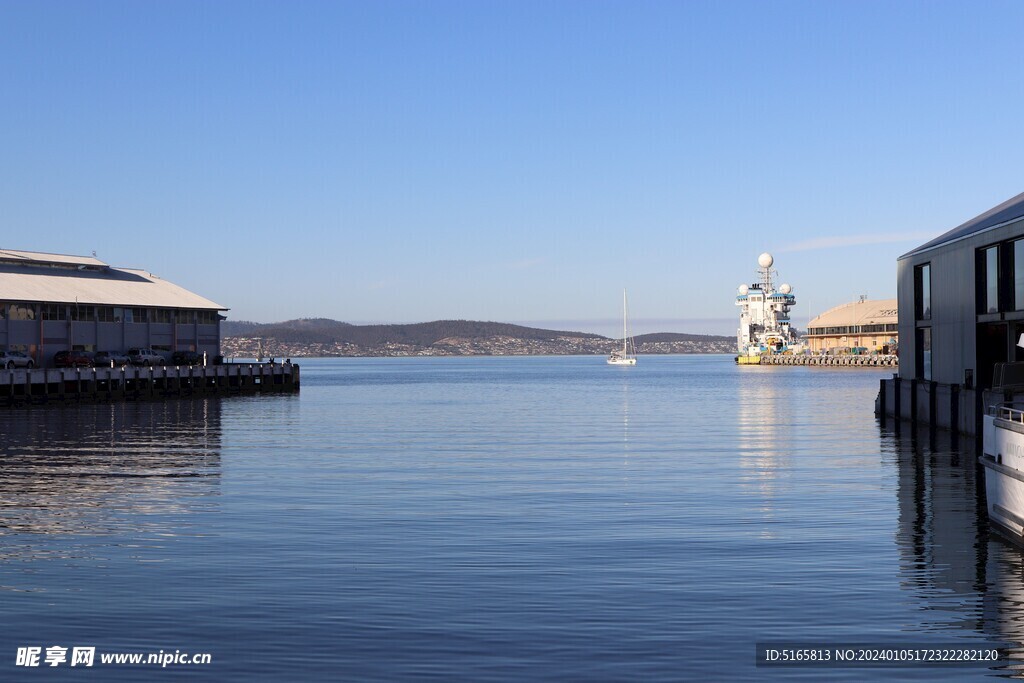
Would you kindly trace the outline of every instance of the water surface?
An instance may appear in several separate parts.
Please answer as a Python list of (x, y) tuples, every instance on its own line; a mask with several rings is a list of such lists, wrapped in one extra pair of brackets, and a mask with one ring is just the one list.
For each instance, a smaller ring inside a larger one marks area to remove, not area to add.
[(597, 357), (346, 359), (303, 360), (301, 395), (0, 410), (0, 680), (72, 677), (66, 668), (15, 668), (18, 646), (91, 645), (108, 652), (209, 651), (212, 666), (155, 668), (101, 666), (72, 672), (81, 680), (480, 680), (865, 680), (956, 680), (1007, 675), (1007, 669), (754, 669), (754, 643), (773, 640), (1011, 643), (1024, 639), (1024, 569), (1019, 551), (989, 536), (977, 498), (973, 445), (879, 425), (871, 411), (882, 372), (851, 368), (738, 367), (726, 356), (644, 356), (636, 368), (608, 367)]

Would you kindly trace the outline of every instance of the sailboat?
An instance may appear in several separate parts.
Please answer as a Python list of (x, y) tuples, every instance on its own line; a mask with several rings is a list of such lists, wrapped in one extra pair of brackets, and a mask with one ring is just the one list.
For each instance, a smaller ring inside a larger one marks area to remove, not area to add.
[(623, 345), (621, 351), (618, 349), (613, 350), (606, 362), (611, 365), (636, 365), (637, 361), (635, 353), (635, 346), (633, 340), (628, 333), (628, 322), (626, 294), (624, 289), (623, 296)]

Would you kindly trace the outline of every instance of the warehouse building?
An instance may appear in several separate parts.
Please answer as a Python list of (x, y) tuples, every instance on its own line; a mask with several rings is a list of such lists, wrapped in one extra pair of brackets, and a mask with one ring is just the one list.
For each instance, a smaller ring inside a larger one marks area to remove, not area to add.
[(0, 249), (0, 349), (29, 353), (37, 367), (50, 366), (55, 352), (71, 350), (123, 352), (132, 347), (151, 348), (168, 359), (174, 351), (194, 351), (212, 357), (220, 355), (220, 323), (224, 307), (143, 270), (112, 267), (96, 258)]
[(858, 301), (841, 305), (829, 310), (810, 321), (804, 341), (811, 353), (832, 353), (855, 350), (860, 353), (895, 353), (898, 341), (898, 315), (896, 299), (878, 300), (868, 300), (863, 297)]
[(899, 257), (897, 264), (899, 334), (901, 339), (899, 377), (885, 383), (879, 397), (879, 412), (928, 421), (966, 433), (977, 434), (984, 409), (984, 389), (992, 387), (995, 364), (1024, 360), (1024, 348), (1018, 345), (1024, 330), (1024, 192)]

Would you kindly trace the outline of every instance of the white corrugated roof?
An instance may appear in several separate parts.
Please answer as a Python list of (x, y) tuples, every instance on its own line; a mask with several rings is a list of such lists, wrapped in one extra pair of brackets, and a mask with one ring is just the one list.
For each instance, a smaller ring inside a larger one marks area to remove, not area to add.
[(807, 327), (837, 327), (855, 325), (886, 324), (895, 324), (898, 319), (896, 298), (886, 300), (872, 300), (858, 301), (841, 305), (830, 309), (809, 322)]
[(107, 264), (94, 257), (79, 256), (38, 252), (31, 252), (16, 250), (0, 249), (0, 261), (13, 262), (29, 264), (52, 264), (83, 265), (99, 267), (107, 267)]
[[(64, 261), (68, 267), (54, 267), (48, 264), (59, 263), (47, 258), (54, 255), (0, 250), (0, 300), (11, 301), (70, 303), (140, 307), (182, 308), (228, 310), (221, 305), (142, 270), (113, 268), (91, 257), (65, 257), (79, 261)], [(37, 256), (17, 263), (3, 258), (2, 254), (25, 254)], [(75, 268), (74, 266), (101, 266), (100, 270)]]

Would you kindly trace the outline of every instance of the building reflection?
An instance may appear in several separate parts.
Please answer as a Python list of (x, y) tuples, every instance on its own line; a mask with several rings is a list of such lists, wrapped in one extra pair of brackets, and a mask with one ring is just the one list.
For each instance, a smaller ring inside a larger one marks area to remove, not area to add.
[(916, 631), (953, 637), (968, 635), (1006, 648), (1012, 663), (1003, 665), (1005, 675), (1024, 678), (1024, 550), (990, 532), (985, 511), (983, 475), (977, 469), (974, 440), (952, 441), (946, 432), (916, 434), (905, 426), (901, 435), (883, 434), (884, 451), (893, 455), (898, 475), (899, 520), (896, 541), (899, 550), (901, 586), (913, 595), (921, 610), (922, 620)]
[(908, 588), (939, 589), (957, 594), (971, 595), (983, 580), (982, 569), (988, 534), (984, 519), (984, 509), (977, 494), (979, 482), (975, 459), (970, 453), (974, 442), (968, 441), (954, 447), (947, 433), (920, 436), (909, 429), (883, 440), (883, 453), (893, 453), (898, 477), (898, 526), (897, 541), (904, 585)]
[(41, 552), (44, 545), (31, 540), (40, 535), (104, 535), (153, 530), (173, 536), (175, 524), (168, 524), (167, 517), (214, 505), (219, 487), (221, 440), (220, 399), (101, 404), (60, 407), (37, 407), (0, 411), (0, 536), (6, 537), (0, 549), (0, 561)]

